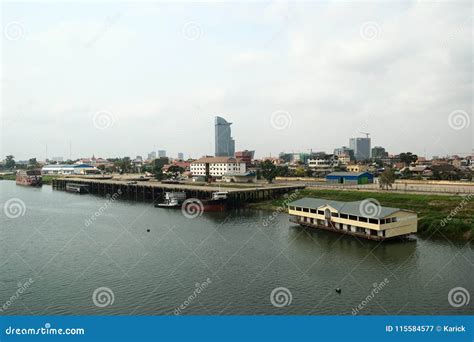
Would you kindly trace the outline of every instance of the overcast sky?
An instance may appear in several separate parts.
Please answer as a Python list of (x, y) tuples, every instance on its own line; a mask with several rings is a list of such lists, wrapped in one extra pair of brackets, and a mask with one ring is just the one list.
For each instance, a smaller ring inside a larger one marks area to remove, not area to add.
[(473, 150), (473, 11), (471, 2), (298, 2), (239, 2), (220, 3), (105, 3), (81, 2), (62, 4), (51, 2), (2, 5), (2, 157), (12, 153), (17, 159), (42, 158), (56, 156), (69, 157), (71, 145), (73, 158), (95, 155), (103, 157), (147, 155), (151, 150), (164, 149), (173, 157), (179, 152), (195, 158), (214, 152), (214, 116), (219, 115), (231, 122), (237, 150), (255, 149), (258, 158), (283, 151), (332, 151), (336, 147), (348, 145), (350, 137), (365, 136), (359, 132), (371, 132), (372, 144), (384, 146), (391, 154), (409, 151), (422, 155), (468, 154)]

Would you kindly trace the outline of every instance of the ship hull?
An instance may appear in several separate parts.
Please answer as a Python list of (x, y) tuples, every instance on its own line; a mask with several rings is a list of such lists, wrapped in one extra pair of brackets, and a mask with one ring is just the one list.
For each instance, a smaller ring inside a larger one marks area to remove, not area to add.
[(42, 182), (42, 178), (40, 177), (33, 178), (26, 176), (17, 176), (16, 180), (16, 184), (18, 185), (35, 187), (39, 187), (43, 185)]
[(222, 199), (220, 200), (206, 200), (202, 201), (203, 207), (203, 211), (206, 212), (222, 212), (226, 210), (227, 208), (227, 201)]

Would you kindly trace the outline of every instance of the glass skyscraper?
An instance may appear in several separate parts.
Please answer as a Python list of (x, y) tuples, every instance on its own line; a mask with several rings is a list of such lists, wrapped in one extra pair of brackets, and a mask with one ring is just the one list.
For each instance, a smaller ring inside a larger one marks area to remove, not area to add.
[(228, 122), (222, 117), (216, 116), (215, 119), (215, 156), (217, 157), (222, 156), (226, 156), (233, 157), (235, 152), (235, 143), (231, 135), (231, 129), (230, 127), (232, 123)]
[(371, 139), (369, 138), (351, 138), (350, 141), (350, 150), (351, 148), (354, 152), (355, 158), (357, 160), (365, 160), (370, 159), (371, 155)]

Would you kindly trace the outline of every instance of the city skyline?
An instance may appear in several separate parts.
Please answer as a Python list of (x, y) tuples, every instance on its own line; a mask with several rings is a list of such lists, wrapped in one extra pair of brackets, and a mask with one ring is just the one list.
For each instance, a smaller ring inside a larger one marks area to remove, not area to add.
[[(246, 4), (232, 3), (213, 6), (202, 4), (197, 8), (189, 4), (18, 4), (4, 3), (2, 120), (1, 154), (13, 154), (18, 159), (60, 156), (78, 158), (94, 154), (108, 157), (146, 155), (158, 139), (169, 155), (175, 156), (180, 151), (193, 158), (213, 153), (213, 117), (222, 113), (233, 123), (233, 136), (237, 137), (235, 150), (256, 150), (256, 157), (275, 156), (282, 151), (307, 152), (311, 149), (330, 152), (335, 148), (347, 144), (347, 139), (360, 136), (359, 131), (370, 131), (373, 144), (383, 146), (392, 154), (408, 151), (425, 156), (473, 153), (472, 70), (469, 26), (473, 24), (468, 3), (401, 3), (397, 4), (271, 3)], [(35, 15), (41, 7), (42, 16)]]

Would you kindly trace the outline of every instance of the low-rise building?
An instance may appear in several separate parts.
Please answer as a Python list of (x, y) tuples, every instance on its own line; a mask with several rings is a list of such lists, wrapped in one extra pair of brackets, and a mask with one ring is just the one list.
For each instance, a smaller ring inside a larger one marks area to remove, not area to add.
[(236, 158), (230, 157), (204, 157), (199, 159), (192, 162), (190, 166), (190, 170), (193, 176), (204, 176), (221, 177), (225, 174), (229, 173), (236, 174), (246, 174), (246, 163)]
[(337, 156), (333, 155), (331, 156), (327, 156), (326, 158), (322, 158), (308, 159), (308, 167), (316, 171), (327, 171), (332, 170), (337, 166), (339, 165), (339, 161)]
[(353, 164), (351, 165), (347, 165), (346, 168), (347, 171), (350, 172), (356, 173), (365, 172), (368, 170), (368, 165)]
[(348, 153), (345, 153), (338, 155), (338, 160), (340, 165), (348, 165), (351, 161), (351, 157)]
[(68, 175), (72, 175), (76, 174), (80, 175), (91, 174), (98, 174), (102, 172), (94, 166), (86, 164), (52, 164), (50, 165), (46, 165), (42, 168), (41, 172), (46, 175), (49, 174)]
[(235, 152), (235, 157), (246, 163), (246, 168), (250, 167), (254, 158), (255, 151), (243, 150), (245, 151), (239, 151)]
[(351, 172), (334, 172), (326, 175), (326, 180), (328, 183), (339, 184), (355, 185), (362, 184), (370, 184), (374, 182), (374, 177), (372, 173), (366, 172), (361, 172), (357, 173)]
[(367, 200), (350, 202), (333, 201), (329, 200), (312, 198), (303, 198), (289, 203), (288, 208), (291, 222), (306, 226), (320, 228), (341, 233), (348, 234), (375, 240), (382, 240), (390, 238), (406, 236), (417, 232), (417, 214), (412, 211), (389, 207), (383, 207), (377, 202)]

